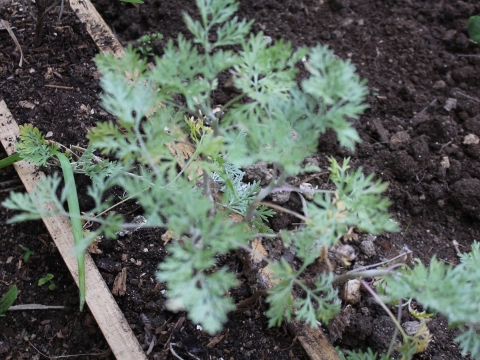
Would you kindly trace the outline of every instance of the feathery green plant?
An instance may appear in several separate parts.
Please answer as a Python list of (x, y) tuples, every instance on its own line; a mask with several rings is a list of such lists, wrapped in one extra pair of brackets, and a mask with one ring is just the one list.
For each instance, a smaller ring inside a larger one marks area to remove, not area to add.
[(410, 272), (394, 273), (386, 277), (386, 300), (402, 298), (414, 298), (425, 307), (446, 316), (452, 327), (457, 327), (463, 331), (456, 339), (462, 351), (462, 355), (469, 353), (472, 358), (480, 359), (480, 314), (480, 303), (479, 299), (480, 289), (480, 284), (478, 280), (480, 268), (480, 244), (475, 240), (470, 253), (460, 254), (460, 264), (454, 267), (438, 260), (433, 257), (428, 268), (419, 261)]
[(154, 33), (152, 34), (148, 34), (144, 35), (138, 39), (137, 38), (137, 43), (136, 50), (140, 52), (143, 56), (154, 56), (152, 45), (155, 40), (163, 39), (163, 35), (159, 33)]
[[(359, 138), (347, 119), (355, 119), (365, 108), (366, 87), (359, 79), (350, 63), (336, 59), (326, 47), (292, 49), (291, 45), (281, 40), (272, 44), (261, 34), (249, 35), (252, 23), (232, 17), (238, 6), (233, 0), (198, 0), (201, 21), (184, 16), (188, 29), (193, 33), (193, 41), (187, 41), (181, 34), (175, 42), (169, 39), (162, 57), (155, 59), (156, 65), (151, 71), (135, 51), (129, 48), (123, 58), (117, 60), (108, 55), (99, 56), (96, 61), (102, 74), (103, 106), (119, 118), (117, 123), (101, 123), (89, 134), (90, 148), (115, 156), (120, 163), (109, 168), (108, 178), (99, 172), (92, 173), (93, 184), (89, 191), (94, 199), (101, 199), (105, 190), (112, 185), (120, 185), (142, 205), (148, 225), (171, 229), (175, 239), (182, 239), (168, 248), (172, 254), (159, 265), (158, 279), (168, 283), (168, 307), (175, 310), (187, 309), (191, 319), (212, 333), (220, 330), (228, 312), (234, 308), (232, 300), (223, 294), (238, 283), (234, 275), (223, 269), (212, 272), (217, 256), (236, 249), (248, 247), (256, 232), (269, 232), (263, 222), (274, 213), (260, 202), (276, 188), (287, 186), (286, 177), (319, 169), (301, 164), (306, 157), (315, 153), (319, 135), (329, 128), (334, 128), (341, 144), (352, 149)], [(321, 274), (312, 289), (298, 281), (306, 268), (353, 225), (374, 232), (395, 229), (386, 212), (389, 202), (380, 196), (387, 186), (362, 175), (360, 170), (348, 172), (347, 160), (340, 166), (332, 159), (332, 179), (338, 187), (336, 191), (317, 191), (313, 201), (307, 205), (310, 218), (305, 227), (281, 236), (304, 262), (300, 269), (292, 269), (286, 262), (272, 263), (272, 267), (282, 279), (269, 297), (271, 326), (294, 316), (316, 327), (317, 320), (328, 321), (339, 309), (330, 274)], [(242, 92), (219, 112), (214, 112), (211, 101), (212, 93), (218, 86), (218, 75), (227, 69), (234, 74), (233, 83)], [(176, 130), (189, 126), (188, 116), (199, 118), (205, 126), (197, 126), (193, 154), (181, 170), (192, 179), (178, 175), (177, 166), (181, 146), (185, 141), (183, 133)], [(274, 176), (269, 185), (261, 190), (259, 183), (243, 184), (241, 167), (255, 164), (258, 160), (273, 164)], [(101, 232), (114, 238), (116, 231), (125, 226), (118, 217), (94, 218), (83, 216), (86, 220), (96, 220), (101, 226), (77, 250), (85, 249), (89, 240)], [(53, 199), (59, 180), (53, 176), (42, 181), (34, 196)], [(5, 206), (30, 211), (26, 196), (13, 195)], [(292, 304), (289, 294), (298, 286), (306, 291), (307, 297)], [(304, 66), (310, 75), (299, 85), (295, 78), (299, 66)], [(244, 222), (234, 224), (227, 215), (233, 211), (244, 216)], [(100, 213), (107, 206), (100, 201), (89, 213)], [(53, 200), (59, 212), (67, 214), (59, 200)], [(222, 49), (233, 45), (239, 46), (239, 51)], [(16, 220), (32, 216), (23, 214)]]
[[(112, 205), (103, 199), (105, 191), (116, 184), (141, 205), (149, 227), (162, 227), (171, 231), (174, 239), (167, 248), (170, 253), (159, 266), (158, 280), (167, 283), (167, 307), (172, 311), (186, 310), (191, 320), (212, 334), (220, 330), (234, 304), (225, 294), (238, 284), (234, 274), (216, 265), (218, 256), (233, 250), (249, 249), (251, 240), (269, 231), (264, 222), (273, 214), (272, 205), (263, 201), (271, 192), (288, 188), (302, 193), (287, 183), (287, 177), (320, 170), (303, 164), (305, 158), (315, 153), (319, 137), (328, 128), (334, 129), (340, 144), (352, 150), (360, 138), (350, 122), (359, 116), (365, 108), (366, 87), (349, 62), (337, 59), (330, 50), (322, 46), (294, 49), (282, 40), (272, 42), (262, 34), (250, 34), (251, 23), (233, 16), (238, 6), (233, 0), (196, 0), (201, 15), (198, 22), (185, 13), (184, 19), (193, 37), (191, 41), (180, 35), (166, 44), (163, 56), (155, 58), (155, 66), (151, 69), (135, 50), (128, 48), (124, 57), (117, 59), (110, 55), (99, 55), (95, 60), (102, 75), (103, 107), (118, 118), (117, 122), (100, 123), (88, 135), (90, 145), (81, 158), (69, 163), (75, 170), (87, 173), (93, 180), (88, 192), (96, 204), (88, 213), (101, 214)], [(312, 201), (305, 202), (303, 214), (296, 214), (304, 223), (302, 227), (282, 231), (278, 236), (302, 262), (296, 267), (284, 260), (268, 262), (278, 281), (268, 296), (270, 326), (295, 318), (317, 327), (318, 321), (327, 322), (340, 310), (337, 294), (332, 285), (339, 278), (328, 272), (308, 281), (304, 279), (305, 269), (319, 259), (353, 226), (372, 233), (397, 230), (387, 213), (389, 201), (381, 197), (387, 185), (349, 167), (348, 159), (340, 163), (331, 157), (329, 170), (335, 190), (315, 190)], [(40, 209), (41, 215), (56, 213), (68, 215), (61, 202), (67, 195), (55, 196), (61, 180), (54, 176), (42, 179), (32, 197), (14, 193), (3, 205), (24, 212), (11, 219), (15, 221), (39, 217), (35, 203), (53, 202), (56, 210)], [(97, 222), (101, 226), (75, 245), (77, 253), (84, 250), (99, 233), (113, 239), (120, 229), (138, 228), (138, 224), (124, 223), (120, 215), (97, 216), (81, 215), (74, 218)], [(219, 86), (220, 74), (228, 70), (239, 93), (218, 111), (212, 105), (212, 94)], [(242, 168), (260, 161), (272, 164), (273, 178), (263, 189), (258, 183), (244, 184)], [(412, 284), (406, 274), (394, 294), (398, 297), (418, 297), (427, 302), (432, 293)], [(187, 138), (180, 128), (189, 130), (193, 152), (188, 159), (184, 159)], [(478, 342), (470, 330), (465, 341), (472, 350)], [(303, 67), (309, 75), (298, 84), (296, 77), (299, 67)], [(93, 151), (116, 158), (117, 162), (102, 161)], [(462, 309), (452, 313), (455, 322), (468, 320), (460, 315)], [(304, 297), (295, 299), (292, 295), (296, 289), (303, 290)], [(232, 221), (232, 213), (243, 215), (243, 221)], [(470, 272), (464, 278), (474, 281)], [(444, 275), (455, 270), (447, 268)]]

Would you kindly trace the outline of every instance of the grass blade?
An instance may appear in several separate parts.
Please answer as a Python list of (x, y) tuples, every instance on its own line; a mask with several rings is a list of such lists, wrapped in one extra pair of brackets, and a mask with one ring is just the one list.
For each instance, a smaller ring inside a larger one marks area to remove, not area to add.
[(18, 161), (22, 160), (22, 157), (17, 153), (15, 153), (1, 160), (0, 161), (0, 169), (11, 165)]
[[(74, 239), (75, 247), (81, 243), (83, 236), (80, 211), (73, 170), (67, 156), (57, 151), (56, 155), (60, 162), (62, 168), (65, 184), (67, 188), (67, 200)], [(78, 275), (80, 294), (80, 309), (82, 312), (85, 302), (86, 287), (85, 284), (85, 252), (80, 252), (76, 251), (76, 255), (78, 266)]]

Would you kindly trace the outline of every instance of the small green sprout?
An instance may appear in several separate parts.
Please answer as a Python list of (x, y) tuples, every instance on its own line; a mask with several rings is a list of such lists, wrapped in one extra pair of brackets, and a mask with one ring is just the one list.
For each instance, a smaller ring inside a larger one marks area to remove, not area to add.
[(136, 48), (142, 55), (147, 56), (154, 56), (153, 49), (152, 47), (155, 40), (163, 39), (163, 35), (160, 33), (154, 33), (152, 34), (148, 34), (141, 37), (137, 40), (138, 47)]
[(46, 284), (50, 284), (48, 286), (49, 290), (54, 290), (57, 288), (55, 284), (54, 284), (52, 280), (54, 277), (54, 275), (49, 273), (46, 273), (48, 274), (44, 277), (39, 279), (38, 284), (38, 286), (42, 286)]
[(28, 261), (30, 257), (34, 252), (32, 251), (28, 248), (24, 246), (20, 245), (21, 249), (25, 251), (24, 258), (23, 258), (25, 263), (28, 262)]

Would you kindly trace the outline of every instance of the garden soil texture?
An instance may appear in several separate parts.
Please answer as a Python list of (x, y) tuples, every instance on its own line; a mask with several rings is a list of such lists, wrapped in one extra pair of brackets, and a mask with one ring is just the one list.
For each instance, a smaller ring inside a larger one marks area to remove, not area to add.
[[(480, 48), (469, 41), (465, 28), (469, 16), (480, 14), (479, 1), (339, 0), (243, 0), (237, 15), (241, 18), (254, 19), (253, 32), (262, 31), (274, 40), (284, 38), (296, 46), (328, 45), (341, 58), (350, 60), (369, 87), (368, 109), (354, 124), (362, 140), (354, 153), (339, 147), (334, 134), (329, 131), (319, 139), (317, 155), (309, 160), (325, 170), (328, 165), (327, 156), (352, 158), (351, 164), (390, 183), (386, 194), (392, 201), (390, 212), (402, 231), (375, 237), (360, 233), (358, 242), (350, 242), (357, 252), (356, 265), (372, 264), (394, 256), (405, 246), (426, 264), (432, 256), (454, 265), (459, 263), (458, 252), (468, 252), (474, 240), (480, 240), (480, 59)], [(99, 52), (75, 15), (66, 8), (58, 21), (59, 6), (46, 15), (41, 46), (33, 47), (35, 24), (30, 11), (22, 3), (0, 1), (0, 18), (9, 22), (23, 50), (24, 62), (19, 68), (20, 54), (7, 31), (0, 28), (0, 95), (19, 124), (32, 123), (51, 139), (66, 145), (86, 145), (86, 134), (98, 122), (114, 120), (99, 104), (99, 76), (92, 58)], [(176, 351), (183, 359), (305, 359), (306, 355), (299, 343), (285, 328), (267, 328), (266, 305), (260, 301), (246, 311), (233, 312), (221, 333), (211, 337), (186, 318), (186, 314), (168, 312), (165, 308), (164, 285), (155, 281), (156, 266), (167, 254), (161, 236), (164, 230), (140, 230), (115, 240), (103, 240), (98, 245), (98, 253), (92, 255), (108, 286), (112, 288), (115, 277), (122, 268), (127, 268), (127, 292), (116, 299), (134, 333), (147, 350), (145, 327), (151, 326), (156, 332), (157, 342), (148, 356), (152, 359), (174, 358), (166, 344), (177, 343)], [(113, 358), (105, 340), (89, 311), (78, 312), (78, 290), (42, 222), (6, 224), (14, 213), (0, 206), (0, 294), (4, 294), (14, 283), (20, 289), (16, 304), (62, 305), (65, 309), (8, 312), (0, 321), (0, 359), (38, 359), (43, 356), (82, 355), (79, 359)], [(165, 37), (153, 43), (153, 52), (160, 56), (167, 40), (187, 31), (182, 20), (182, 11), (198, 17), (193, 1), (147, 0), (144, 5), (135, 6), (113, 0), (97, 0), (94, 4), (125, 46), (145, 34), (159, 32)], [(326, 335), (341, 349), (368, 348), (384, 353), (389, 345), (395, 327), (386, 314), (366, 293), (362, 293), (362, 300), (352, 308), (340, 331), (325, 326)], [(441, 315), (436, 317), (428, 325), (433, 338), (426, 352), (414, 356), (418, 359), (462, 359), (454, 340), (456, 334)], [(250, 296), (251, 292), (240, 262), (233, 253), (220, 259), (219, 266), (227, 266), (238, 275), (241, 285), (228, 294), (238, 302)], [(0, 170), (0, 201), (5, 200), (10, 190), (24, 191), (17, 175), (12, 167)], [(238, 94), (229, 84), (229, 74), (224, 74), (214, 95), (214, 104), (223, 104)], [(270, 223), (275, 231), (292, 227), (297, 220), (287, 214), (278, 214)], [(115, 209), (131, 220), (142, 212), (133, 201)], [(85, 194), (87, 179), (78, 177), (81, 208), (88, 211), (90, 200)], [(53, 274), (56, 291), (37, 283), (48, 273)], [(264, 244), (271, 252), (282, 255), (282, 245), (272, 242)], [(328, 186), (328, 175), (310, 181), (320, 188)], [(23, 261), (25, 251), (22, 246), (34, 252), (27, 263)], [(413, 320), (408, 311), (403, 310), (402, 322)], [(287, 205), (295, 210), (298, 205), (293, 195)], [(111, 193), (119, 200), (124, 194), (120, 191)], [(0, 157), (6, 156), (0, 147)]]

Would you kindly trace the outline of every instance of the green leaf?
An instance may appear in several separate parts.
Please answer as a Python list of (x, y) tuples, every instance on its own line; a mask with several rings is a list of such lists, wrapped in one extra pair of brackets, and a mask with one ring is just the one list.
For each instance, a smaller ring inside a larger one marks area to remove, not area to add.
[(24, 262), (26, 263), (29, 259), (31, 255), (33, 252), (28, 248), (24, 246), (19, 246), (25, 251), (24, 258)]
[(306, 287), (303, 288), (306, 293), (306, 297), (298, 300), (300, 308), (296, 315), (298, 319), (304, 321), (312, 327), (318, 327), (317, 322), (320, 321), (326, 324), (340, 311), (340, 303), (338, 300), (337, 291), (332, 288), (333, 274), (320, 274), (313, 289), (310, 289)]
[(40, 219), (47, 216), (53, 216), (59, 212), (50, 208), (46, 209), (45, 205), (52, 201), (57, 200), (54, 204), (61, 207), (61, 202), (57, 199), (56, 192), (61, 182), (61, 177), (60, 179), (56, 173), (52, 176), (42, 177), (37, 184), (37, 186), (30, 194), (26, 193), (19, 193), (15, 192), (11, 193), (9, 198), (2, 203), (3, 206), (10, 209), (21, 211), (21, 212), (8, 219), (7, 223), (12, 223), (22, 221)]
[(347, 350), (345, 354), (346, 354), (345, 360), (392, 360), (386, 355), (381, 355), (378, 359), (378, 354), (369, 348), (364, 353), (361, 349), (357, 352), (351, 351), (352, 350)]
[[(62, 168), (65, 184), (64, 193), (65, 191), (67, 200), (75, 246), (83, 240), (83, 234), (80, 210), (74, 176), (72, 167), (67, 157), (62, 153), (57, 152), (56, 155), (60, 162)], [(77, 250), (76, 255), (78, 266), (78, 275), (80, 294), (80, 311), (82, 311), (85, 303), (85, 294), (86, 290), (85, 281), (85, 252), (78, 252)]]
[(47, 283), (51, 281), (54, 277), (54, 275), (49, 273), (44, 277), (39, 279), (38, 284), (38, 286), (42, 286)]
[(469, 18), (467, 25), (467, 31), (469, 35), (470, 38), (475, 42), (480, 43), (480, 16), (473, 16)]
[(355, 67), (348, 61), (338, 60), (328, 48), (323, 46), (317, 46), (310, 51), (307, 61), (305, 62), (305, 66), (310, 73), (310, 77), (302, 82), (302, 87), (305, 92), (310, 95), (318, 102), (319, 110), (324, 116), (323, 120), (326, 126), (333, 129), (337, 133), (337, 137), (341, 145), (353, 151), (355, 143), (360, 141), (358, 135), (346, 119), (356, 119), (368, 107), (364, 102), (368, 93), (368, 89), (365, 85), (365, 81), (360, 81), (358, 76), (355, 72)]
[(455, 267), (450, 266), (432, 257), (428, 268), (419, 261), (410, 273), (397, 273), (386, 278), (388, 284), (386, 288), (387, 294), (390, 298), (414, 298), (426, 308), (441, 313), (446, 316), (451, 324), (457, 324), (463, 329), (466, 325), (467, 330), (457, 338), (464, 354), (471, 351), (472, 354), (479, 355), (480, 338), (476, 332), (480, 318), (480, 304), (477, 299), (480, 289), (478, 281), (478, 270), (480, 266), (480, 243), (473, 241), (472, 250), (469, 254), (461, 254), (461, 263)]
[(5, 314), (4, 314), (14, 302), (16, 300), (18, 291), (16, 285), (13, 285), (9, 290), (0, 300), (0, 316), (5, 316)]
[(464, 331), (454, 340), (459, 343), (459, 345), (462, 350), (462, 356), (466, 356), (468, 354), (475, 359), (480, 359), (480, 333), (479, 335), (480, 326), (477, 324), (468, 324), (466, 331), (463, 326), (458, 327)]
[(16, 149), (19, 157), (38, 166), (45, 166), (50, 158), (54, 156), (58, 149), (58, 144), (47, 142), (41, 132), (36, 128), (29, 124), (19, 126), (19, 140), (16, 145)]
[(5, 158), (0, 160), (0, 169), (11, 165), (23, 159), (18, 153), (15, 153)]

